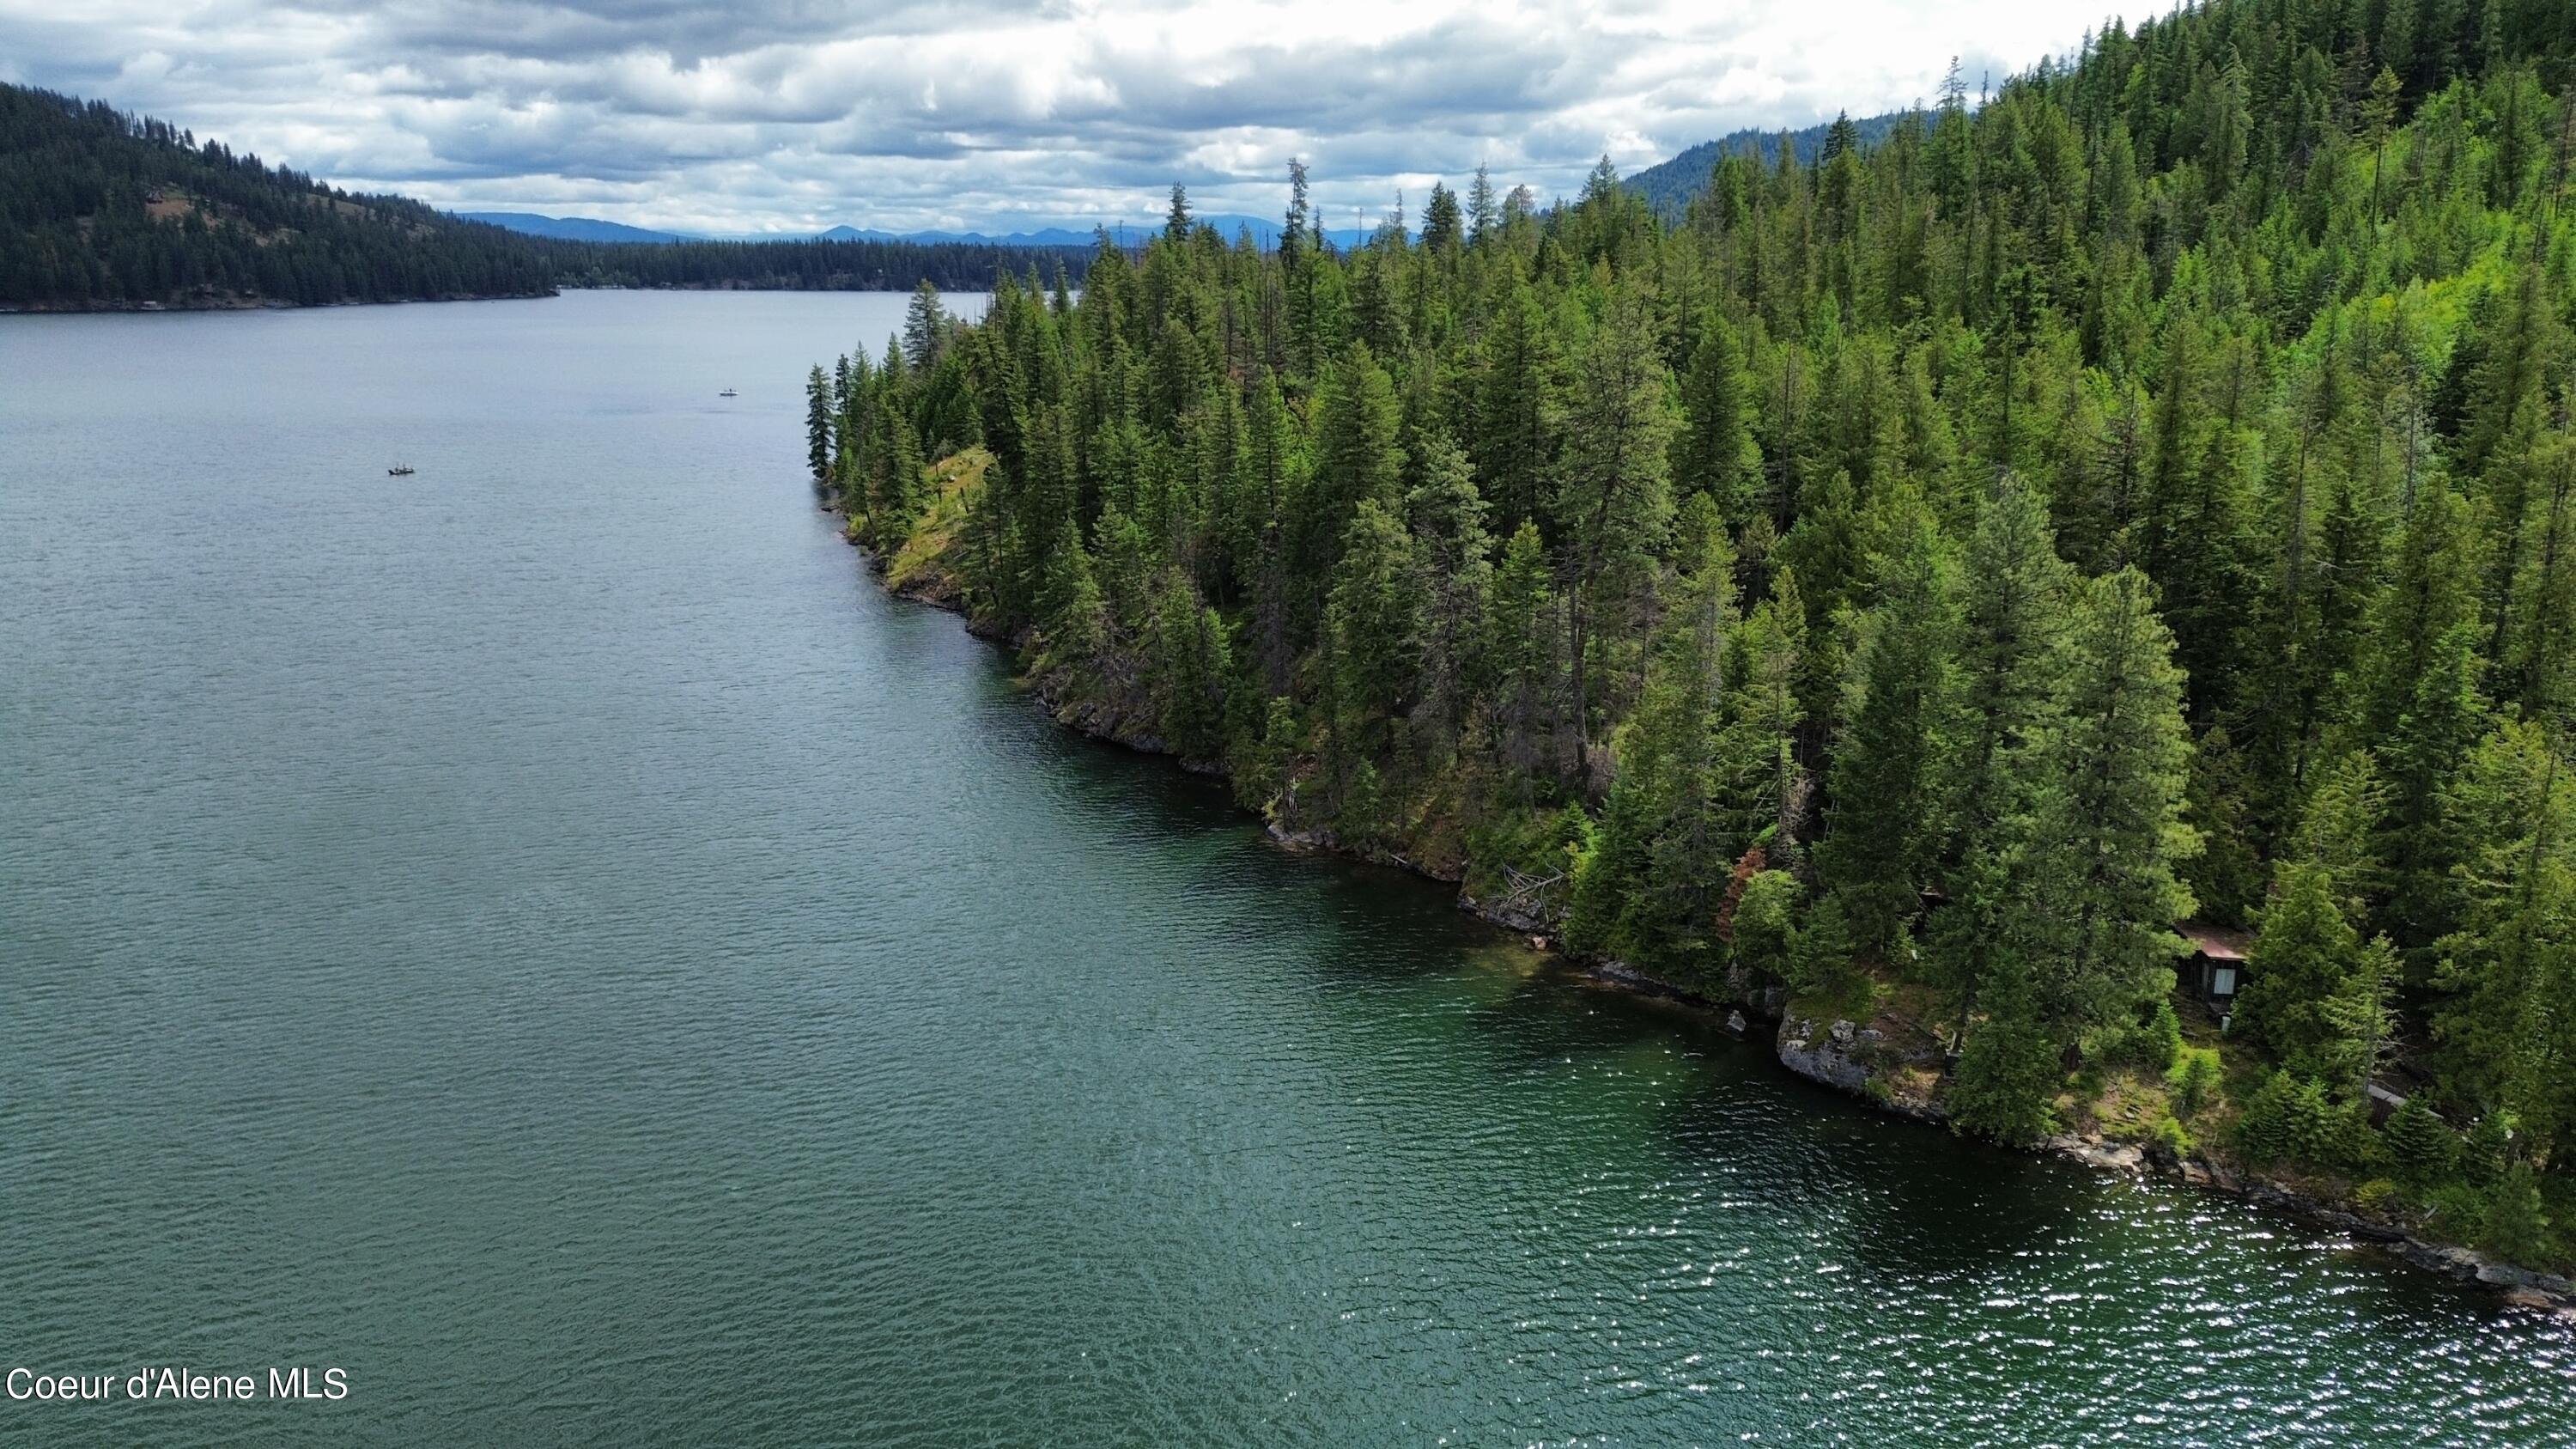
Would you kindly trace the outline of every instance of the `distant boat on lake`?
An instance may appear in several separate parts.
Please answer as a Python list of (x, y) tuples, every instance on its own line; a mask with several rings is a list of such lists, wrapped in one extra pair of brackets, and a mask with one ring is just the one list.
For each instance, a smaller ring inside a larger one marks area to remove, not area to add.
[(728, 387), (719, 393), (720, 397), (730, 398), (739, 396), (735, 389)]
[(416, 471), (413, 467), (407, 464), (398, 463), (388, 468), (388, 476), (412, 476)]

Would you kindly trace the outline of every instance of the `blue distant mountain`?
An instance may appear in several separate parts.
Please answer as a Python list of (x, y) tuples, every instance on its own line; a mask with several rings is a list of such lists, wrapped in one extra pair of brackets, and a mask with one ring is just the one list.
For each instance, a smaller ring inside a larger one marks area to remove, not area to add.
[[(1130, 244), (1140, 243), (1162, 229), (1160, 217), (1135, 219), (1122, 223), (1057, 224), (1002, 233), (931, 231), (893, 232), (839, 225), (818, 234), (820, 239), (890, 241), (1015, 246), (1092, 246), (1095, 239), (1094, 226), (1106, 226), (1114, 237), (1123, 235)], [(1277, 220), (1223, 213), (1196, 216), (1195, 221), (1215, 228), (1229, 242), (1246, 230), (1259, 248), (1275, 247), (1283, 223)], [(1333, 229), (1325, 233), (1335, 246), (1346, 248), (1365, 240), (1372, 233), (1357, 229)]]
[(684, 234), (647, 230), (609, 221), (578, 217), (554, 217), (522, 212), (455, 212), (463, 220), (485, 223), (523, 234), (568, 240), (606, 242), (667, 243), (698, 239)]
[[(1020, 247), (1091, 247), (1099, 224), (1136, 246), (1161, 230), (1160, 216), (1140, 216), (1122, 223), (1061, 222), (998, 233), (932, 230), (892, 231), (839, 224), (818, 233), (768, 233), (715, 238), (644, 229), (592, 218), (547, 216), (521, 212), (459, 212), (457, 216), (532, 235), (583, 241), (657, 243), (715, 239), (748, 241), (833, 240)], [(1782, 131), (1750, 128), (1688, 148), (1669, 159), (1624, 178), (1622, 185), (1639, 194), (1667, 221), (1679, 221), (1692, 197), (1705, 189), (1714, 161), (1725, 151), (1743, 151), (1770, 160)], [(1282, 226), (1280, 219), (1217, 212), (1196, 217), (1230, 242), (1247, 230), (1258, 247), (1275, 248)], [(1893, 112), (1854, 119), (1862, 145), (1876, 146), (1907, 114)], [(1788, 132), (1797, 160), (1813, 160), (1831, 123), (1820, 123)], [(1374, 228), (1327, 228), (1323, 234), (1336, 248), (1347, 249), (1363, 244), (1376, 233)]]
[[(1624, 178), (1622, 184), (1645, 199), (1666, 222), (1678, 221), (1686, 212), (1691, 199), (1706, 189), (1716, 161), (1728, 151), (1755, 155), (1767, 163), (1775, 159), (1782, 130), (1749, 128), (1690, 147), (1669, 159)], [(1813, 160), (1819, 153), (1832, 122), (1824, 122), (1789, 132), (1794, 158), (1800, 164)], [(1908, 113), (1892, 112), (1853, 120), (1863, 148), (1878, 145)]]
[(896, 232), (839, 225), (814, 235), (819, 240), (852, 240), (925, 244), (951, 244), (1046, 247), (1089, 247), (1094, 239), (1090, 231), (1059, 227), (999, 234), (926, 230)]
[[(715, 239), (757, 241), (820, 240), (982, 245), (1014, 247), (1092, 247), (1095, 237), (1093, 225), (1066, 223), (1000, 233), (923, 230), (901, 232), (837, 225), (818, 233), (774, 233), (718, 238), (652, 230), (592, 218), (548, 216), (522, 212), (458, 212), (458, 217), (536, 236), (592, 242), (663, 243)], [(1229, 242), (1247, 230), (1258, 247), (1275, 248), (1282, 225), (1280, 221), (1234, 214), (1208, 214), (1196, 219), (1213, 227)], [(1162, 228), (1157, 218), (1107, 224), (1112, 234), (1138, 245)], [(1327, 229), (1325, 234), (1334, 246), (1347, 249), (1363, 242), (1373, 233), (1355, 228)]]

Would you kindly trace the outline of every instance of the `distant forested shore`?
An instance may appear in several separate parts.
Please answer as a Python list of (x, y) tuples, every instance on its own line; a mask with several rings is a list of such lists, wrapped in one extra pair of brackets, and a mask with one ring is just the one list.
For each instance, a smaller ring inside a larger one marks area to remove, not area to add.
[(1433, 189), (1420, 225), (1344, 252), (1319, 243), (1299, 166), (1276, 250), (1228, 244), (1175, 189), (1168, 227), (1138, 256), (1100, 249), (1077, 301), (1042, 274), (1004, 280), (979, 324), (959, 324), (921, 292), (901, 337), (812, 373), (808, 445), (815, 482), (900, 589), (950, 603), (1005, 641), (1062, 719), (1221, 770), (1276, 831), (1452, 877), (1489, 912), (1556, 934), (1571, 954), (1782, 1015), (1781, 1053), (1882, 1100), (2009, 1142), (2088, 1133), (2204, 1174), (2254, 1172), (2387, 1223), (2538, 1266), (2576, 1264), (2576, 198), (2576, 6), (2218, 0), (2093, 39), (1971, 107), (1959, 80), (1872, 145), (1838, 125), (1810, 155), (1723, 153), (1680, 221), (1667, 223), (1604, 164), (1574, 204), (1542, 210), (1525, 188)]
[(924, 281), (944, 290), (984, 291), (1001, 271), (1081, 274), (1087, 250), (860, 240), (619, 244), (535, 238), (454, 217), (406, 197), (348, 193), (162, 122), (51, 92), (0, 84), (0, 310), (44, 311), (237, 309), (375, 302), (539, 297), (565, 287), (907, 290)]
[(1077, 285), (1091, 258), (1090, 249), (842, 239), (771, 241), (590, 242), (536, 238), (558, 286), (726, 290), (912, 290), (924, 282), (943, 292), (985, 292), (1004, 274), (1062, 275)]

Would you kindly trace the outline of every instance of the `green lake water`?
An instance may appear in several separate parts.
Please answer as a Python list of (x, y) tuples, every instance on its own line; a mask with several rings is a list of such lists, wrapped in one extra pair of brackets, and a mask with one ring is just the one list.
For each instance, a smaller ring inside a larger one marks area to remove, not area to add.
[(2576, 1333), (2280, 1217), (1963, 1142), (1820, 1092), (1694, 1017), (1581, 986), (1453, 910), (1446, 887), (1273, 850), (1217, 786), (1056, 729), (953, 617), (882, 597), (812, 503), (801, 456), (804, 369), (899, 324), (900, 296), (592, 293), (545, 301), (202, 316), (0, 318), (0, 1365), (82, 1373), (340, 1367), (339, 1402), (0, 1404), (0, 1444), (170, 1444), (2576, 1444)]

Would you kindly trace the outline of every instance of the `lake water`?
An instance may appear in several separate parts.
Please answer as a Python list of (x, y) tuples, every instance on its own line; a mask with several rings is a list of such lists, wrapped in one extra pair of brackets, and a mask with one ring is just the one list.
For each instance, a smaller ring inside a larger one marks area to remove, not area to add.
[(1696, 1019), (1568, 982), (1405, 876), (1277, 854), (1215, 786), (1057, 730), (952, 617), (882, 597), (812, 504), (801, 455), (804, 369), (899, 324), (901, 296), (575, 293), (556, 300), (209, 316), (0, 318), (0, 1366), (63, 1372), (345, 1370), (339, 1402), (0, 1404), (8, 1444), (1681, 1444), (2576, 1444), (2576, 1342), (2568, 1328), (2243, 1206), (1969, 1145), (1814, 1090)]

